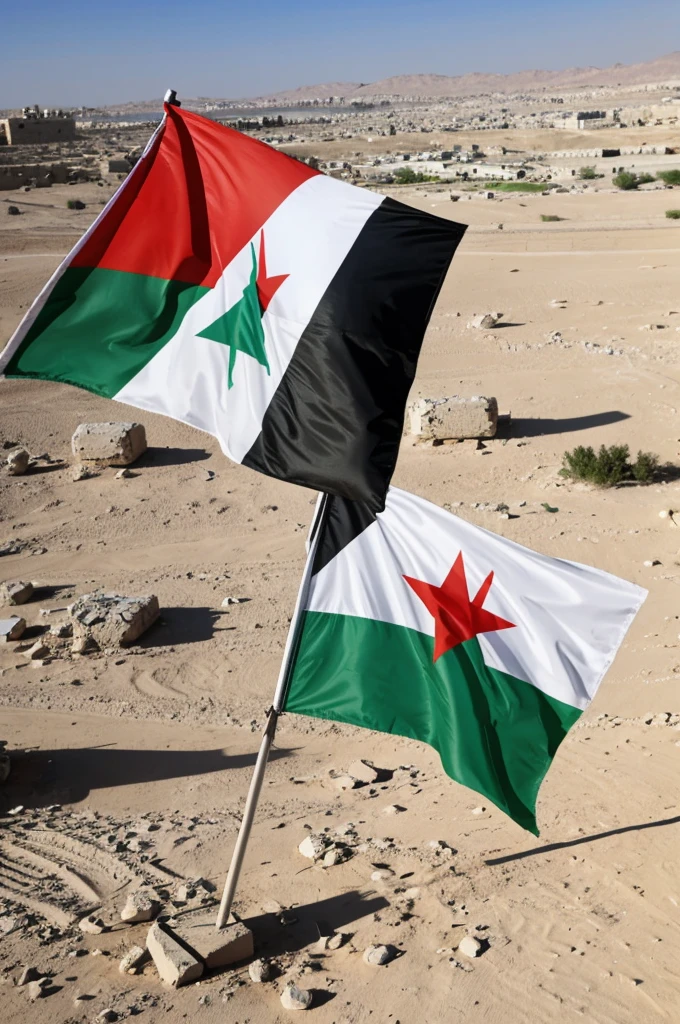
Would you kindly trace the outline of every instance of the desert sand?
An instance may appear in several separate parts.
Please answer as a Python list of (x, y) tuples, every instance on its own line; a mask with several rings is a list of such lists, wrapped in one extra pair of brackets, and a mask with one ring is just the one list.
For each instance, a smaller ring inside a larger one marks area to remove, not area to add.
[[(236, 902), (237, 913), (254, 928), (259, 955), (273, 957), (280, 975), (264, 985), (251, 982), (245, 965), (175, 991), (165, 990), (151, 964), (136, 975), (119, 974), (119, 959), (149, 928), (119, 920), (126, 893), (143, 879), (163, 890), (176, 913), (219, 896), (276, 676), (302, 566), (314, 495), (230, 464), (212, 438), (179, 424), (60, 385), (21, 381), (2, 382), (0, 439), (64, 461), (16, 478), (0, 476), (2, 542), (24, 540), (23, 550), (0, 559), (1, 579), (32, 579), (41, 589), (21, 611), (36, 634), (64, 614), (42, 615), (93, 589), (159, 596), (163, 618), (129, 651), (57, 659), (36, 668), (8, 645), (0, 650), (0, 738), (7, 740), (14, 768), (0, 795), (0, 1013), (3, 1024), (91, 1021), (109, 1007), (122, 1019), (141, 1012), (143, 1021), (265, 1024), (289, 1018), (278, 997), (286, 977), (314, 990), (313, 1019), (322, 1024), (433, 1024), (469, 1021), (527, 1024), (575, 1020), (604, 1024), (676, 1021), (680, 1012), (680, 805), (678, 800), (680, 632), (678, 597), (680, 529), (658, 513), (680, 506), (678, 482), (601, 491), (559, 477), (563, 451), (578, 444), (627, 443), (679, 465), (680, 227), (663, 218), (677, 192), (611, 193), (449, 201), (449, 192), (399, 189), (398, 198), (471, 225), (432, 315), (413, 395), (495, 395), (512, 425), (479, 451), (467, 444), (427, 447), (405, 436), (394, 481), (471, 521), (541, 551), (601, 567), (649, 588), (649, 595), (596, 699), (561, 747), (540, 793), (538, 841), (477, 795), (445, 777), (433, 752), (419, 743), (290, 715), (281, 721)], [(97, 212), (102, 188), (78, 186), (86, 210), (65, 210), (68, 185), (29, 195), (22, 217), (6, 218), (0, 234), (0, 344), (5, 342), (35, 294)], [(73, 483), (70, 438), (78, 422), (141, 418), (151, 447), (123, 480), (112, 469)], [(302, 858), (297, 846), (309, 831), (345, 829), (353, 856), (327, 869)], [(381, 782), (340, 793), (328, 774), (364, 757), (382, 770)], [(52, 977), (51, 992), (34, 1003), (14, 982), (27, 964)], [(384, 968), (363, 963), (362, 952), (371, 943), (389, 943), (399, 954)], [(84, 936), (72, 922), (96, 905), (110, 931)], [(502, 324), (488, 332), (465, 329), (471, 314), (502, 309)], [(219, 889), (180, 901), (177, 886), (201, 876)], [(455, 949), (467, 931), (484, 940), (483, 955), (470, 960)], [(318, 943), (320, 924), (345, 937), (337, 950)], [(565, 217), (560, 223), (540, 223), (540, 212)], [(500, 519), (498, 503), (508, 504), (513, 518)], [(223, 609), (227, 595), (249, 599)]]

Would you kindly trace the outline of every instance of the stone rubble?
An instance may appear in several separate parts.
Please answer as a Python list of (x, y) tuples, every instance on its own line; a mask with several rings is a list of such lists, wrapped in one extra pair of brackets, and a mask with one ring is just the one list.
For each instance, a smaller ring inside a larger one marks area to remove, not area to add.
[(161, 908), (161, 904), (154, 892), (143, 889), (138, 889), (128, 895), (126, 902), (120, 913), (121, 920), (131, 924), (134, 923), (150, 921), (158, 914)]
[(91, 645), (104, 650), (134, 643), (160, 616), (158, 598), (154, 595), (134, 597), (96, 592), (79, 597), (68, 609), (73, 626), (73, 651), (81, 652)]
[(20, 605), (29, 601), (33, 595), (34, 589), (33, 583), (16, 580), (14, 581), (8, 581), (0, 585), (0, 606), (5, 605)]
[(126, 466), (137, 460), (147, 449), (145, 429), (141, 423), (131, 422), (107, 422), (105, 423), (83, 423), (78, 426), (72, 437), (72, 451), (81, 464), (90, 464), (101, 467), (112, 466)]
[(498, 423), (498, 404), (496, 398), (480, 396), (468, 398), (456, 396), (441, 398), (420, 398), (408, 407), (410, 433), (421, 438), (441, 441), (451, 439), (463, 440), (495, 437)]

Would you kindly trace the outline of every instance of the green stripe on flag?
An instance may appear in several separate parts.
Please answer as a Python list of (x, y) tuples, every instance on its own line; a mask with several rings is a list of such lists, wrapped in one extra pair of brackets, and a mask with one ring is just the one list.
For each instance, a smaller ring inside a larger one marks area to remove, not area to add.
[(485, 665), (477, 638), (451, 649), (433, 664), (434, 638), (418, 631), (371, 619), (307, 611), (285, 710), (425, 741), (439, 752), (445, 772), (458, 782), (486, 796), (524, 828), (538, 835), (535, 811), (538, 790), (562, 739), (580, 716), (581, 710), (550, 697), (530, 684)]
[(98, 268), (79, 268), (69, 267), (58, 281), (6, 370), (7, 377), (31, 377), (73, 384), (105, 397), (112, 397), (173, 337), (190, 307), (210, 289), (200, 286), (137, 274)]

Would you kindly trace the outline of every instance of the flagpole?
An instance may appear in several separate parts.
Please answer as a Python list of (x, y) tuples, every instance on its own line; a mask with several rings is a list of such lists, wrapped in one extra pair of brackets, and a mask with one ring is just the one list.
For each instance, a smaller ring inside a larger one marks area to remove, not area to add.
[(328, 507), (328, 495), (319, 493), (315, 511), (310, 529), (307, 548), (307, 556), (289, 629), (274, 697), (268, 716), (245, 804), (243, 816), (232, 855), (216, 922), (216, 930), (222, 929), (229, 917), (262, 787), (269, 754), (275, 736), (278, 720), (283, 710), (290, 677), (290, 672), (297, 648), (302, 620), (310, 584), (315, 556), (326, 520)]

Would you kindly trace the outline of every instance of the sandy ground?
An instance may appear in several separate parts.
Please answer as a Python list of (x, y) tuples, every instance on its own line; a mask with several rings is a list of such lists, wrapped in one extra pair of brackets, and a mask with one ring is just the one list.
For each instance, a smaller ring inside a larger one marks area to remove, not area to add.
[[(405, 437), (394, 482), (439, 503), (462, 501), (461, 516), (539, 550), (596, 565), (647, 586), (651, 593), (591, 708), (563, 744), (540, 794), (538, 841), (494, 809), (444, 776), (432, 751), (416, 743), (293, 716), (282, 719), (235, 908), (253, 926), (261, 955), (273, 956), (283, 975), (256, 986), (242, 967), (170, 993), (148, 965), (137, 977), (119, 974), (118, 958), (147, 931), (117, 920), (127, 890), (144, 878), (172, 896), (181, 880), (202, 876), (220, 886), (235, 835), (300, 576), (313, 495), (229, 464), (210, 437), (163, 418), (142, 414), (151, 447), (126, 481), (110, 470), (76, 484), (60, 465), (0, 481), (2, 542), (21, 539), (25, 550), (2, 558), (0, 579), (32, 579), (41, 587), (23, 613), (36, 634), (55, 618), (40, 614), (98, 586), (128, 594), (158, 593), (163, 619), (131, 650), (109, 656), (64, 657), (36, 669), (10, 647), (0, 649), (0, 732), (13, 756), (13, 774), (0, 791), (0, 812), (24, 804), (22, 813), (0, 817), (0, 1017), (4, 1024), (91, 1021), (105, 1008), (149, 1021), (260, 1024), (286, 1019), (278, 995), (288, 971), (315, 992), (313, 1018), (321, 1024), (433, 1024), (476, 1020), (509, 1024), (578, 1020), (601, 1024), (678, 1021), (680, 1001), (678, 730), (666, 713), (678, 712), (680, 533), (657, 513), (680, 506), (678, 482), (600, 492), (559, 478), (562, 453), (577, 444), (627, 443), (679, 464), (680, 227), (663, 219), (674, 193), (572, 195), (460, 201), (414, 189), (406, 200), (471, 225), (431, 320), (414, 394), (493, 394), (512, 419), (511, 430), (476, 453), (464, 445), (427, 448)], [(0, 238), (0, 342), (4, 342), (34, 295), (90, 220), (104, 189), (78, 185), (85, 212), (63, 209), (73, 187), (28, 193), (22, 217), (4, 218)], [(2, 383), (0, 438), (71, 462), (70, 436), (80, 421), (137, 418), (141, 414), (68, 387), (36, 382)], [(353, 857), (329, 869), (311, 865), (296, 850), (307, 829), (335, 828), (354, 823)], [(381, 782), (341, 794), (328, 776), (362, 755), (384, 770)], [(50, 994), (32, 1005), (15, 980), (28, 963), (53, 977)], [(100, 936), (83, 935), (69, 921), (96, 904), (113, 929)], [(401, 955), (383, 969), (363, 964), (362, 951), (372, 942), (393, 944)], [(489, 948), (474, 962), (454, 952), (462, 933), (478, 928)], [(502, 309), (503, 325), (485, 333), (464, 328), (471, 313)], [(317, 945), (319, 922), (347, 937), (340, 949), (322, 952)], [(472, 507), (473, 502), (509, 504), (513, 519)], [(427, 845), (440, 839), (456, 851), (448, 857)], [(541, 224), (542, 211), (567, 218), (558, 224)], [(223, 610), (226, 595), (250, 599)], [(276, 907), (294, 910), (284, 926)]]

